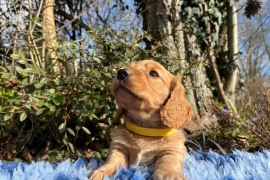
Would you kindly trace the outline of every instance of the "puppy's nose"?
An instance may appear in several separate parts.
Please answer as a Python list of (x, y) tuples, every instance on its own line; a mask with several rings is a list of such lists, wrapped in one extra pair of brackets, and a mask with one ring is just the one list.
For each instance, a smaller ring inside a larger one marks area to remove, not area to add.
[(119, 71), (118, 69), (117, 75), (117, 79), (120, 81), (125, 79), (132, 74), (131, 73), (128, 69), (120, 69)]

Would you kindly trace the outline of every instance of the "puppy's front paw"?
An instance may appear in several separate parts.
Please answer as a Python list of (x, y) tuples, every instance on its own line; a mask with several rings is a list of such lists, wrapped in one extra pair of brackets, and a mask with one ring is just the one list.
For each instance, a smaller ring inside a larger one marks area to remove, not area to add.
[(101, 170), (95, 170), (92, 172), (91, 173), (89, 176), (89, 180), (103, 180), (103, 179), (105, 175), (105, 173)]
[(157, 170), (153, 173), (152, 178), (154, 180), (185, 180), (185, 178), (179, 174), (175, 172), (167, 170), (161, 170), (159, 169)]

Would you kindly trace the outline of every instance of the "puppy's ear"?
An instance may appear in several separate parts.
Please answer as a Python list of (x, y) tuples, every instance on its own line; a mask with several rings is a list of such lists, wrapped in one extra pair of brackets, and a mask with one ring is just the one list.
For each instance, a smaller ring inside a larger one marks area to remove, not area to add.
[(114, 122), (118, 123), (119, 122), (121, 118), (124, 113), (124, 111), (120, 106), (117, 111), (117, 113), (114, 119)]
[(171, 83), (171, 87), (172, 91), (169, 98), (166, 103), (162, 108), (160, 113), (162, 122), (167, 126), (171, 128), (183, 128), (187, 122), (191, 120), (193, 113), (192, 108), (185, 96), (185, 92), (184, 88), (180, 82), (179, 81), (177, 77), (175, 77)]

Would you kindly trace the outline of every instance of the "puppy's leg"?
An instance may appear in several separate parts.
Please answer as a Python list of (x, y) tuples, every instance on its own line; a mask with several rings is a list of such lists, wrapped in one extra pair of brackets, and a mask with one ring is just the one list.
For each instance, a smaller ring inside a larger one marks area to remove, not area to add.
[(181, 152), (178, 152), (179, 154), (176, 152), (170, 153), (170, 152), (162, 154), (163, 155), (159, 157), (155, 163), (155, 171), (152, 176), (153, 180), (185, 180), (185, 179), (182, 174), (182, 166), (184, 161), (186, 150), (185, 153)]
[(122, 164), (126, 169), (128, 165), (128, 162), (127, 153), (120, 149), (118, 149), (111, 147), (109, 151), (108, 156), (104, 164), (99, 168), (91, 173), (89, 177), (90, 180), (102, 180), (106, 175), (108, 176), (112, 176), (120, 167)]

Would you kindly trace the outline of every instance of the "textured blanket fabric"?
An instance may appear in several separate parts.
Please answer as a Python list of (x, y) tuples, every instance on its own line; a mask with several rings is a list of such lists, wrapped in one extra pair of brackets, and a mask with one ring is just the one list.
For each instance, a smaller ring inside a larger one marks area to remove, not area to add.
[[(240, 151), (236, 151), (229, 155), (222, 155), (212, 152), (207, 153), (201, 152), (194, 152), (191, 154), (187, 154), (183, 169), (184, 175), (187, 180), (270, 180), (270, 150), (265, 150), (264, 152), (250, 153)], [(92, 170), (97, 168), (103, 164), (103, 161), (95, 158), (92, 158), (89, 162), (82, 158), (79, 158), (76, 162), (72, 163), (69, 159), (62, 162), (50, 164), (50, 163), (44, 161), (28, 163), (22, 162), (21, 163), (15, 162), (4, 162), (0, 161), (0, 180), (88, 180), (87, 176)], [(150, 179), (151, 175), (154, 171), (154, 167), (136, 166), (128, 169), (120, 168), (114, 177), (107, 177), (104, 179), (108, 180), (112, 179), (125, 180), (129, 179), (133, 180)], [(87, 166), (92, 167), (88, 170)]]

